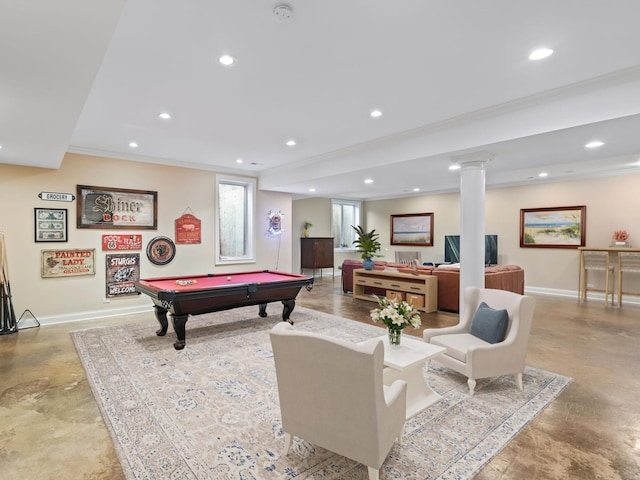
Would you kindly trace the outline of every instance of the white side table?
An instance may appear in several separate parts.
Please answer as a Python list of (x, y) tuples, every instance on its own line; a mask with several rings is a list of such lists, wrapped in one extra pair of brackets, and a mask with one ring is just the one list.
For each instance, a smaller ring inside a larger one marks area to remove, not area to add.
[(422, 368), (425, 362), (428, 370), (429, 360), (444, 353), (446, 348), (434, 345), (415, 339), (403, 334), (400, 346), (389, 346), (387, 335), (380, 337), (384, 343), (384, 360), (385, 368), (383, 372), (383, 380), (385, 385), (389, 385), (399, 379), (407, 381), (407, 399), (406, 418), (408, 419), (440, 400), (440, 396), (428, 386), (424, 377)]

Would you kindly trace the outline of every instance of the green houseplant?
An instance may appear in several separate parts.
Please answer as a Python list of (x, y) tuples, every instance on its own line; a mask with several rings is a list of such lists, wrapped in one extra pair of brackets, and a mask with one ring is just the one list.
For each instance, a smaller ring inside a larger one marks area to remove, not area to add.
[(313, 226), (312, 223), (306, 220), (303, 223), (303, 236), (305, 237), (309, 237), (310, 233), (309, 228)]
[(358, 238), (352, 242), (363, 259), (363, 267), (368, 270), (374, 269), (373, 268), (374, 263), (371, 257), (381, 257), (378, 253), (381, 248), (381, 244), (378, 239), (380, 234), (375, 233), (375, 229), (368, 232), (366, 232), (361, 225), (355, 226), (351, 227), (356, 231)]

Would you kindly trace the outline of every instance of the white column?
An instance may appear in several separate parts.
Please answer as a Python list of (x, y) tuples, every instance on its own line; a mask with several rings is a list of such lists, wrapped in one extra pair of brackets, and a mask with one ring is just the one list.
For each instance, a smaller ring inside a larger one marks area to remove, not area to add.
[(485, 249), (485, 164), (492, 159), (488, 152), (481, 152), (454, 158), (461, 167), (460, 188), (461, 201), (460, 218), (460, 258), (461, 262), (460, 275), (460, 317), (464, 310), (464, 291), (469, 285), (484, 288)]

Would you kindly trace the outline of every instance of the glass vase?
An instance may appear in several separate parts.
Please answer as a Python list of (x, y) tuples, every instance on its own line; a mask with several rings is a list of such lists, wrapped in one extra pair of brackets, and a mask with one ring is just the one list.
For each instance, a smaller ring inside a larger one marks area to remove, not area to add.
[(393, 329), (389, 328), (388, 331), (388, 337), (389, 345), (392, 347), (399, 347), (401, 342), (401, 338), (402, 330), (400, 329)]

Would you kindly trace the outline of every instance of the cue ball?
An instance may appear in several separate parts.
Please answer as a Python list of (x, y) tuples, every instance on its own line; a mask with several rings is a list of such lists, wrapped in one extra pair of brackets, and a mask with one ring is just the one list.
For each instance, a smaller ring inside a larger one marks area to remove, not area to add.
[(231, 276), (227, 276), (227, 281), (231, 281)]

